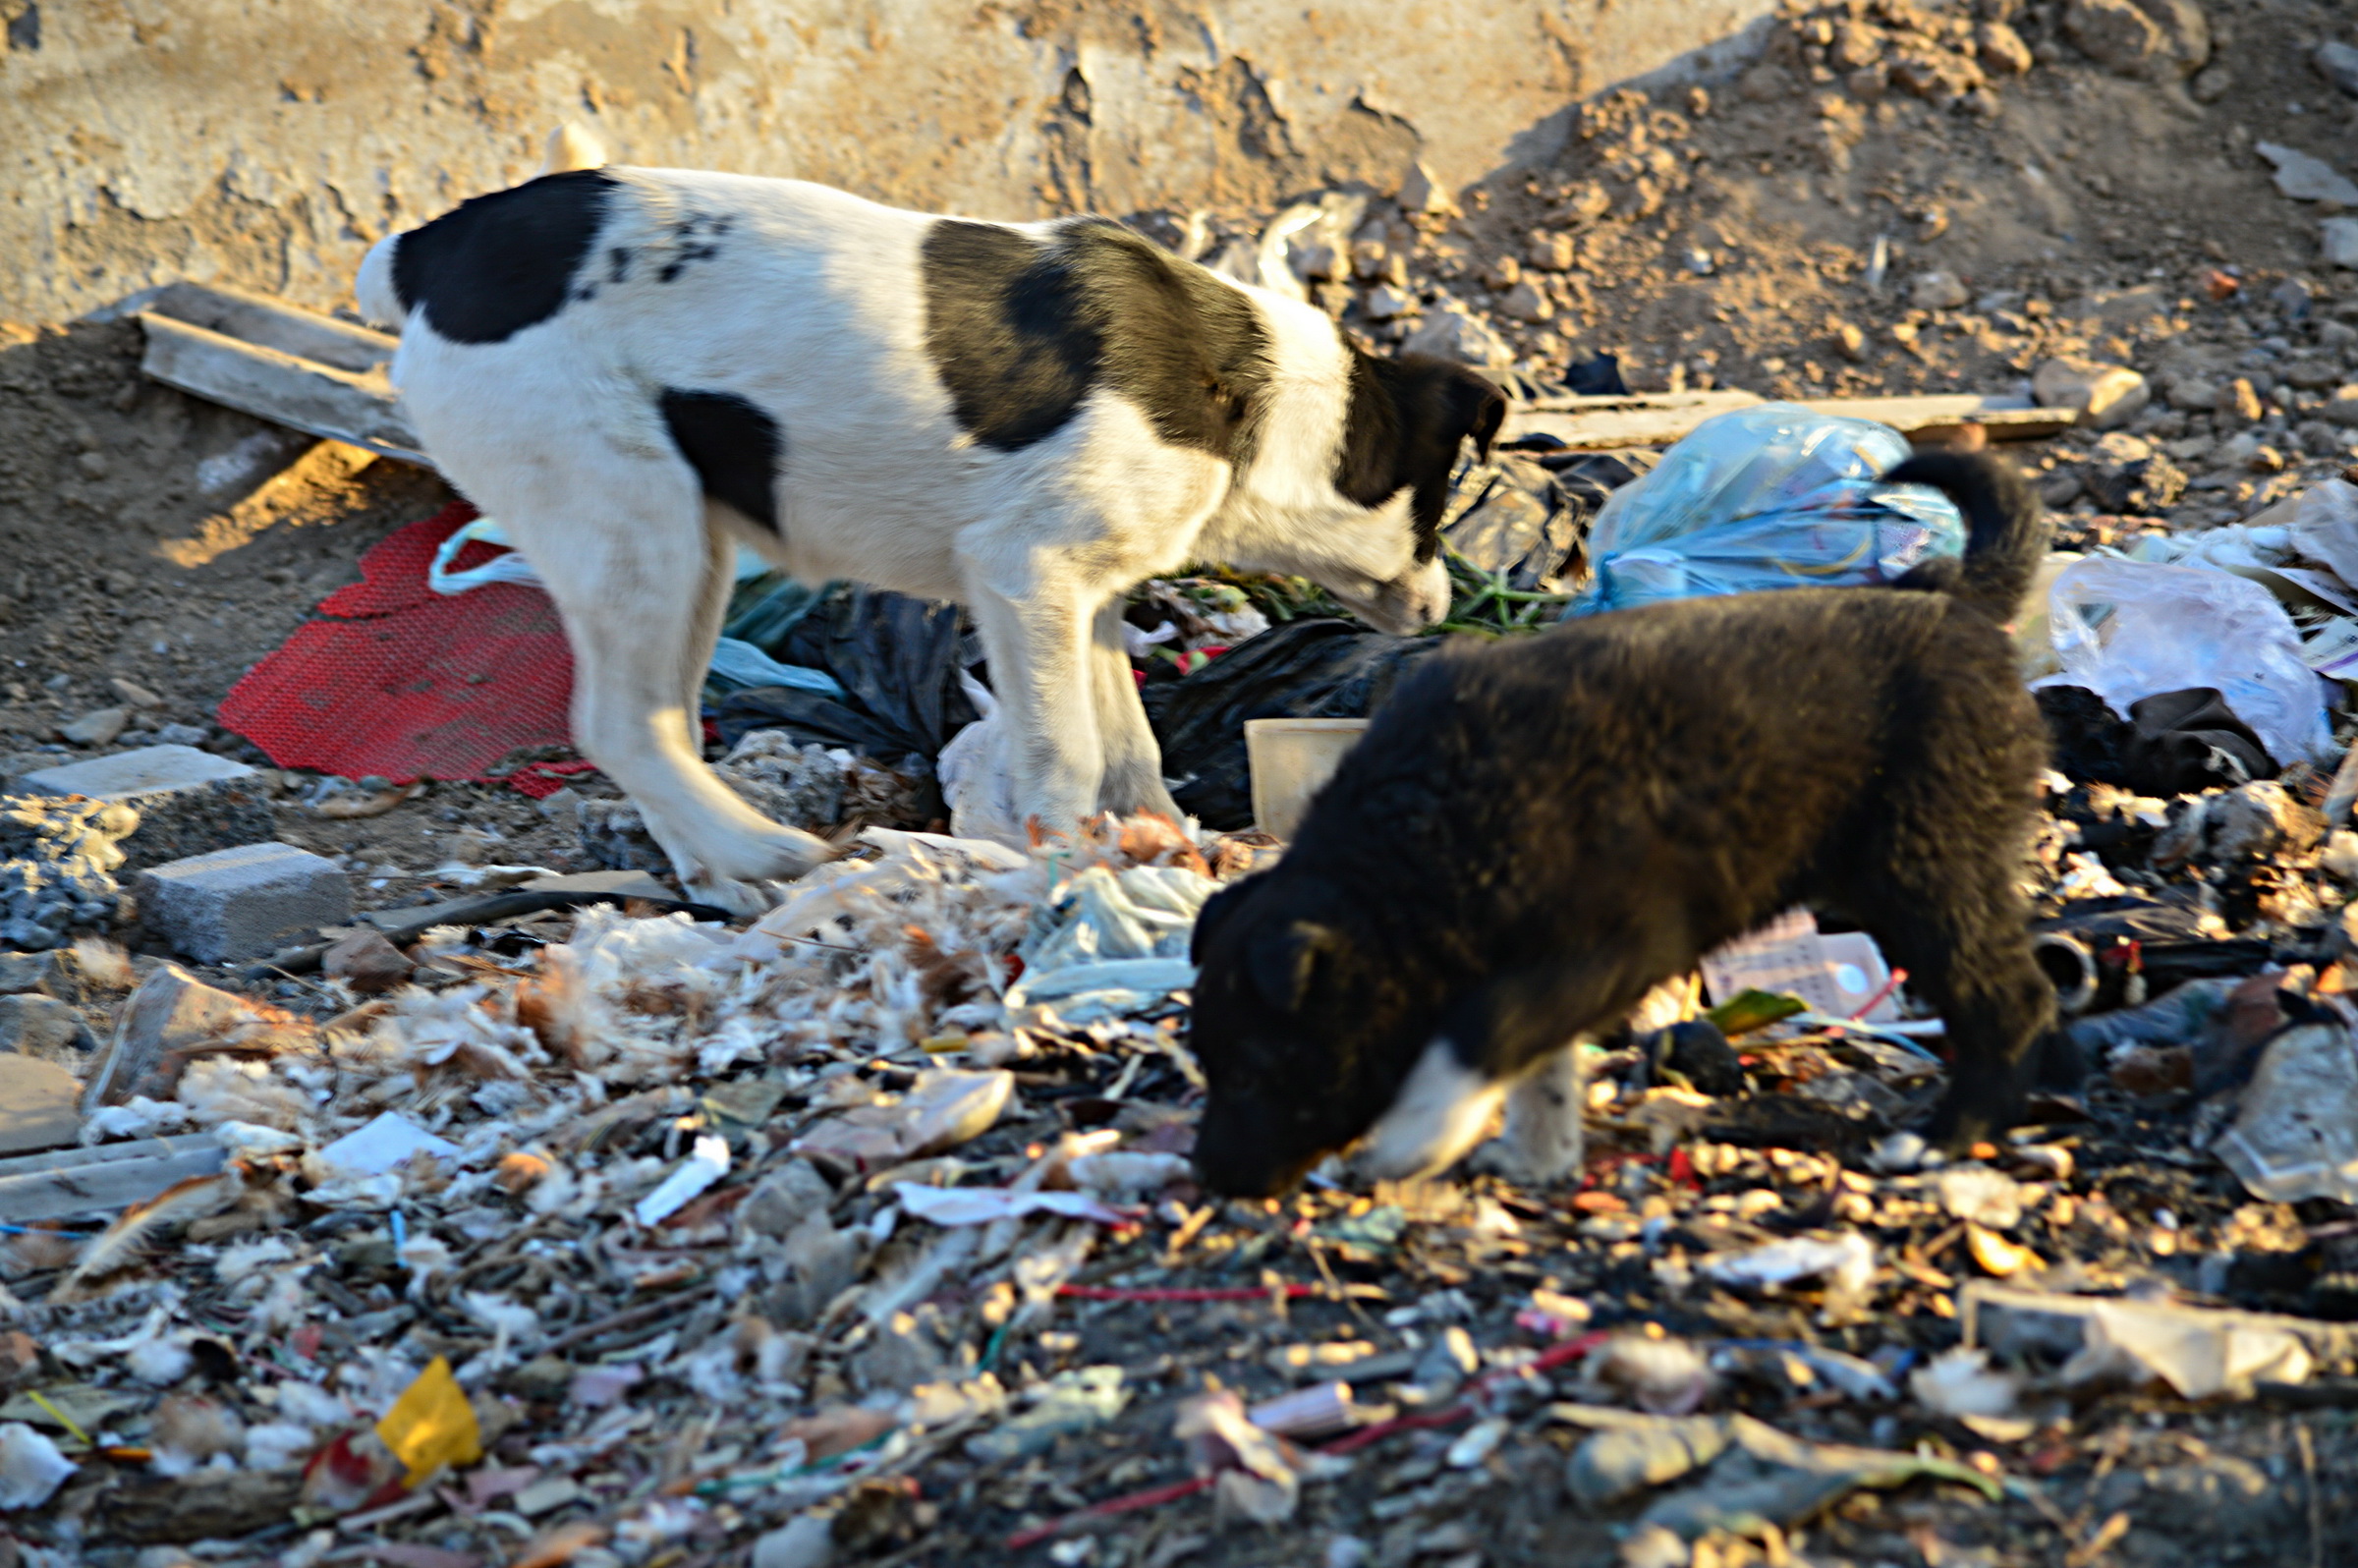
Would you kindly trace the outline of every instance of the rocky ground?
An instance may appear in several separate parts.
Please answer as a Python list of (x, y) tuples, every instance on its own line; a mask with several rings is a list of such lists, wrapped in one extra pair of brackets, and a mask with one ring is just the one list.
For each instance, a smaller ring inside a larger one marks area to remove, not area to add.
[[(135, 1458), (93, 1461), (47, 1511), (12, 1516), (0, 1547), (32, 1561), (404, 1562), (733, 1561), (815, 1498), (837, 1560), (923, 1563), (1529, 1563), (2324, 1564), (2358, 1556), (2358, 1455), (2346, 1356), (2308, 1387), (2204, 1400), (2065, 1379), (2050, 1360), (1980, 1416), (1926, 1398), (1909, 1377), (1958, 1341), (1965, 1287), (1983, 1279), (2346, 1319), (2355, 1310), (2346, 1204), (2258, 1204), (2195, 1142), (2217, 1124), (2173, 1063), (2130, 1062), (1986, 1163), (2022, 1187), (2013, 1223), (1987, 1226), (1866, 1157), (1892, 1110), (1829, 1120), (1801, 1090), (1831, 1073), (1885, 1075), (1902, 1106), (1925, 1083), (1824, 1031), (1746, 1044), (1749, 1093), (1706, 1094), (1674, 1156), (1657, 1157), (1650, 1123), (1682, 1102), (1629, 1053), (1600, 1061), (1601, 1158), (1581, 1192), (1531, 1193), (1484, 1175), (1424, 1192), (1320, 1193), (1277, 1208), (1207, 1205), (1187, 1186), (1106, 1182), (1126, 1221), (1013, 1220), (899, 1308), (868, 1316), (934, 1254), (863, 1167), (790, 1152), (832, 1115), (911, 1087), (928, 1062), (1018, 1074), (1018, 1112), (908, 1181), (1085, 1187), (1052, 1170), (1111, 1129), (1124, 1152), (1170, 1153), (1188, 1091), (1163, 1016), (1040, 1036), (1008, 1061), (941, 1015), (964, 997), (904, 934), (880, 934), (876, 974), (823, 978), (863, 998), (917, 985), (929, 1012), (886, 1049), (848, 1025), (701, 1068), (702, 982), (671, 978), (618, 1011), (661, 1023), (660, 1070), (618, 1078), (608, 1118), (515, 994), (530, 952), (590, 937), (562, 919), (445, 944), (402, 1012), (485, 985), (521, 1066), (491, 1092), (478, 1063), (428, 1062), (421, 1025), (367, 1062), (329, 1042), (381, 1017), (339, 983), (205, 973), (314, 1032), (262, 1078), (338, 1093), (324, 1108), (241, 1108), (310, 1148), (385, 1103), (432, 1115), (472, 1161), (448, 1190), (421, 1173), (409, 1222), (441, 1256), (339, 1210), (298, 1207), (299, 1152), (267, 1164), (211, 1232), (122, 1272), (114, 1305), (58, 1303), (69, 1260), (20, 1236), (4, 1271), (38, 1341), (135, 1336), (160, 1286), (182, 1293), (170, 1324), (244, 1368), (182, 1386), (253, 1428), (289, 1415), (256, 1391), (321, 1383), (374, 1412), (396, 1368), (507, 1355), (482, 1295), (540, 1308), (507, 1364), (477, 1368), (492, 1467), (577, 1487), (543, 1508), (479, 1490), (339, 1534), (331, 1511), (286, 1524), (294, 1483), (196, 1510)], [(1289, 252), (1303, 289), (1374, 344), (1441, 347), (1546, 381), (1609, 353), (1635, 388), (1742, 387), (1776, 396), (2019, 390), (2055, 358), (2134, 366), (2153, 396), (2122, 427), (2018, 449), (2078, 546), (2240, 521), (2351, 462), (2358, 292), (2322, 250), (2338, 199), (2284, 196), (2260, 144), (2343, 160), (2357, 109), (2319, 45), (2358, 41), (2334, 7), (2283, 3), (1898, 4), (1794, 9), (1740, 80), (1588, 104), (1563, 157), (1454, 193), (1410, 188), (1329, 201)], [(0, 774), (165, 734), (266, 764), (212, 717), (220, 697), (387, 532), (449, 499), (431, 475), (306, 441), (140, 379), (135, 325), (91, 322), (0, 330)], [(1586, 1429), (1555, 1405), (1680, 1408), (1691, 1390), (1705, 1412), (1744, 1411), (1802, 1438), (1928, 1453), (2005, 1484), (1993, 1501), (1955, 1480), (1854, 1494), (1803, 1527), (1650, 1560), (1636, 1497), (1580, 1507), (1566, 1466)], [(1294, 1387), (1308, 1363), (1405, 1356), (1353, 1383), (1361, 1402), (1455, 1418), (1393, 1429), (1330, 1474), (1297, 1455), (1291, 1517), (1258, 1525), (1253, 1494), (1182, 1497), (1016, 1549), (1007, 1539), (1084, 1507), (1189, 1479), (1179, 1406), (1224, 1386), (1255, 1402)], [(2352, 885), (2304, 817), (2253, 855), (2158, 863), (2114, 802), (2056, 800), (2057, 820), (2105, 829), (2109, 871), (2166, 901), (2204, 882), (2287, 979), (2264, 991), (2270, 1021), (2342, 990), (2338, 948), (2285, 914), (2287, 878), (2335, 921)], [(346, 861), (366, 905), (414, 904), (453, 858), (586, 867), (575, 831), (506, 787), (443, 783), (378, 817), (323, 818), (285, 777), (278, 836)], [(1702, 1262), (1785, 1238), (1848, 1233), (1877, 1249), (1865, 1292), (1714, 1282)], [(622, 1216), (702, 1133), (725, 1134), (739, 1162), (711, 1209), (643, 1234)], [(121, 1351), (17, 1359), (11, 1389), (132, 1388), (118, 1447), (159, 1446), (155, 1384), (120, 1371)], [(1242, 268), (1271, 213), (1138, 214), (1140, 226), (1186, 252)], [(799, 1234), (861, 1298), (811, 1301), (808, 1280), (761, 1278), (758, 1312), (739, 1308), (764, 1246)], [(1078, 1402), (1075, 1429), (1013, 1453), (978, 1441), (1011, 1419), (975, 1385), (986, 1370), (1019, 1410)], [(857, 1486), (829, 1468), (790, 1478), (789, 1418), (804, 1461), (882, 1437)], [(1584, 1335), (1610, 1330), (1689, 1345), (1712, 1366), (1617, 1347), (1593, 1358)], [(1797, 1354), (1854, 1352), (1891, 1386), (1865, 1396)], [(105, 1035), (124, 989), (95, 984), (72, 1001)], [(600, 1365), (646, 1373), (610, 1399), (574, 1381)], [(66, 738), (80, 720), (118, 707), (126, 727), (103, 744)], [(1057, 1285), (1219, 1299), (1055, 1300)], [(1094, 1367), (1118, 1367), (1122, 1396), (1088, 1415)], [(723, 1331), (743, 1351), (702, 1370), (689, 1355)], [(900, 1403), (910, 1386), (964, 1388), (927, 1413)], [(590, 1182), (572, 1196), (538, 1190), (549, 1167)]]

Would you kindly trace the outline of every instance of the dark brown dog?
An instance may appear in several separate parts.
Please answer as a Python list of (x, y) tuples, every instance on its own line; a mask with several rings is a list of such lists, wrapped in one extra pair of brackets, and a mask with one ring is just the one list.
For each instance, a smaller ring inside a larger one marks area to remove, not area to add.
[(1944, 1143), (1971, 1141), (2011, 1123), (2053, 1012), (2052, 990), (2032, 958), (2019, 880), (2048, 743), (2003, 629), (2046, 546), (2036, 501), (2017, 475), (1981, 455), (1923, 454), (1888, 476), (1942, 487), (1970, 522), (1966, 556), (1920, 569), (1892, 588), (1797, 589), (1657, 605), (1570, 623), (1532, 640), (1450, 647), (1404, 682), (1323, 791), (1280, 865), (1216, 896), (1199, 923), (1193, 1042), (1210, 1086), (1195, 1156), (1208, 1186), (1235, 1196), (1283, 1192), (1322, 1155), (1367, 1139), (1354, 1163), (1371, 1177), (1442, 1169), (1470, 1148), (1510, 1088), (1509, 1130), (1527, 1176), (1546, 1179), (1578, 1164), (1579, 1094), (1570, 1041), (1614, 1024), (1656, 983), (1692, 970), (1701, 955), (1797, 903), (1844, 916), (1869, 931), (1945, 1019), (1954, 1074), (1932, 1130)]

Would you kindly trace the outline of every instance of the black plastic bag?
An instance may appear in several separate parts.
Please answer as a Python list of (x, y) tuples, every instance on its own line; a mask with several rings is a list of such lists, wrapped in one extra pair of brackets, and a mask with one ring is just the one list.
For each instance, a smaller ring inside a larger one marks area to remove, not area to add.
[(2056, 767), (2075, 782), (2100, 782), (2125, 786), (2142, 795), (2165, 798), (2275, 776), (2280, 770), (2250, 727), (2236, 716), (2217, 689), (2202, 688), (2158, 694), (2131, 704), (2129, 721), (2122, 721), (2097, 694), (2076, 686), (2040, 688), (2035, 697), (2048, 724)]
[(1389, 637), (1341, 619), (1321, 618), (1294, 621), (1248, 641), (1186, 677), (1149, 682), (1142, 693), (1148, 715), (1162, 750), (1162, 767), (1179, 807), (1211, 828), (1236, 831), (1252, 823), (1250, 779), (1243, 726), (1248, 719), (1279, 717), (1365, 717), (1380, 704), (1415, 662), (1440, 646), (1440, 639)]
[(919, 778), (931, 777), (934, 758), (952, 735), (979, 716), (959, 683), (963, 627), (958, 606), (860, 587), (838, 586), (796, 619), (781, 642), (764, 649), (781, 662), (824, 670), (846, 689), (843, 700), (782, 687), (755, 688), (730, 695), (712, 714), (724, 740), (731, 745), (752, 729), (784, 729), (799, 742), (840, 746)]

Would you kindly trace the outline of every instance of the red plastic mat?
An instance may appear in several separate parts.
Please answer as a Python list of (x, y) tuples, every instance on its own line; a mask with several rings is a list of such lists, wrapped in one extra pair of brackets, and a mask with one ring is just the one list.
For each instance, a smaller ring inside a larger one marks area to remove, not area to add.
[[(433, 518), (402, 528), (366, 552), (360, 562), (364, 581), (340, 589), (320, 604), (319, 614), (241, 679), (219, 707), (219, 723), (253, 742), (278, 765), (354, 778), (485, 780), (491, 767), (522, 749), (570, 745), (568, 710), (573, 671), (569, 647), (555, 605), (539, 588), (494, 583), (456, 596), (436, 595), (427, 585), (427, 567), (444, 538), (478, 515), (471, 505), (458, 501)], [(519, 767), (510, 778), (527, 795), (547, 795), (587, 763), (554, 762)], [(452, 565), (462, 571), (499, 554), (498, 547), (470, 541)]]

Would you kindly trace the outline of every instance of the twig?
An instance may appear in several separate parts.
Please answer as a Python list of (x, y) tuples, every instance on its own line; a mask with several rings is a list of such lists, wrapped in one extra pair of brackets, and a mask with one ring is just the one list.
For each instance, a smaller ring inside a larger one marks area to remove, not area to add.
[(2296, 1444), (2302, 1462), (2307, 1501), (2311, 1568), (2325, 1568), (2323, 1537), (2322, 1499), (2320, 1494), (2315, 1447), (2311, 1428), (2307, 1422), (2295, 1422)]
[(631, 1327), (657, 1318), (674, 1310), (712, 1294), (717, 1288), (716, 1282), (708, 1282), (674, 1293), (659, 1300), (631, 1308), (572, 1330), (546, 1343), (541, 1353), (549, 1354), (619, 1329)]

